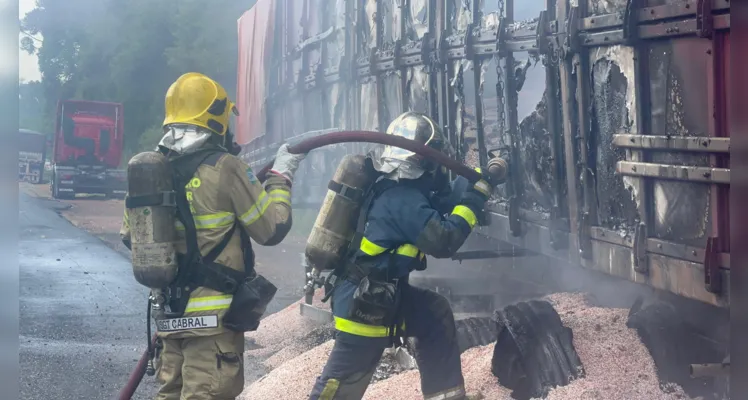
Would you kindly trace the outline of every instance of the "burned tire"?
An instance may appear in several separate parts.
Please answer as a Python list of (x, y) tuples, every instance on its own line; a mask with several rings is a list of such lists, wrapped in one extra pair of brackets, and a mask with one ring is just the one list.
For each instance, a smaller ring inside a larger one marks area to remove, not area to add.
[(667, 383), (675, 383), (682, 387), (687, 394), (692, 397), (702, 396), (707, 399), (714, 398), (715, 384), (715, 378), (691, 378), (688, 366), (692, 364), (710, 363), (722, 361), (719, 349), (696, 327), (692, 326), (685, 322), (673, 305), (663, 302), (654, 303), (642, 308), (642, 300), (637, 300), (630, 310), (627, 322), (628, 327), (636, 330), (643, 343), (648, 350), (654, 361), (659, 379), (663, 390), (668, 390)]
[(473, 347), (484, 346), (495, 341), (498, 333), (497, 323), (494, 319), (485, 317), (469, 317), (471, 318), (460, 319), (455, 321), (459, 348), (461, 353)]
[(570, 381), (584, 376), (584, 370), (580, 359), (573, 345), (573, 335), (571, 329), (564, 326), (558, 314), (549, 302), (533, 300), (508, 306), (494, 314), (498, 325), (498, 337), (492, 360), (492, 372), (498, 379), (500, 384), (512, 390), (512, 396), (519, 400), (545, 397), (551, 388), (567, 385)]

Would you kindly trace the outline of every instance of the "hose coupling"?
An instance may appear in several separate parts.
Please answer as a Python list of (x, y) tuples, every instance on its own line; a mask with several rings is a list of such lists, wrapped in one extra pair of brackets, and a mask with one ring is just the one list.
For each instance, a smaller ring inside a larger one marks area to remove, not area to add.
[(146, 370), (146, 374), (149, 376), (153, 376), (155, 375), (155, 371), (154, 364), (152, 359), (149, 359), (147, 365)]

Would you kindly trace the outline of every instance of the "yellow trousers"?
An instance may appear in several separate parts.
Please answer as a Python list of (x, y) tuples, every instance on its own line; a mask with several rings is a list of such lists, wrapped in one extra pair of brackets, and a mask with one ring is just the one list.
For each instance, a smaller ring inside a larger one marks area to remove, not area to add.
[(180, 339), (162, 339), (163, 348), (157, 361), (157, 375), (160, 386), (155, 400), (233, 400), (242, 392), (244, 384), (243, 354), (244, 350), (244, 334), (228, 331), (217, 335)]

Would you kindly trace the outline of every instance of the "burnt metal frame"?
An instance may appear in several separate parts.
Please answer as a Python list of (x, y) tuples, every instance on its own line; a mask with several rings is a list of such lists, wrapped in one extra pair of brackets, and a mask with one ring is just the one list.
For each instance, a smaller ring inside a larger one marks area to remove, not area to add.
[[(513, 52), (538, 52), (548, 57), (546, 82), (560, 87), (561, 99), (549, 94), (549, 110), (555, 109), (559, 100), (562, 120), (549, 116), (548, 127), (553, 136), (554, 189), (567, 185), (566, 199), (556, 198), (550, 221), (534, 212), (518, 209), (517, 201), (495, 207), (490, 214), (491, 225), (478, 228), (479, 233), (565, 261), (597, 270), (594, 256), (602, 251), (623, 256), (621, 270), (606, 272), (718, 305), (728, 304), (728, 294), (721, 291), (721, 276), (729, 277), (729, 253), (722, 253), (722, 242), (709, 241), (707, 248), (699, 248), (648, 237), (646, 228), (652, 219), (649, 190), (652, 179), (680, 179), (717, 185), (729, 184), (729, 171), (715, 157), (729, 149), (729, 138), (719, 120), (711, 119), (709, 138), (671, 138), (651, 134), (643, 110), (648, 108), (649, 96), (640, 78), (647, 76), (645, 60), (647, 41), (690, 36), (709, 38), (730, 28), (730, 0), (697, 0), (647, 7), (644, 1), (630, 0), (625, 12), (605, 15), (588, 15), (585, 0), (580, 7), (569, 7), (567, 1), (547, 0), (547, 9), (531, 27), (510, 28), (514, 0), (506, 0), (502, 22), (495, 32), (480, 31), (480, 1), (472, 0), (473, 20), (466, 32), (453, 32), (448, 20), (451, 0), (428, 0), (429, 33), (416, 46), (406, 40), (404, 19), (408, 13), (401, 10), (400, 39), (383, 51), (382, 0), (377, 3), (375, 39), (378, 48), (364, 57), (357, 53), (358, 34), (347, 46), (339, 68), (330, 68), (306, 78), (289, 79), (294, 59), (302, 57), (302, 71), (309, 71), (304, 51), (288, 51), (281, 62), (287, 73), (276, 88), (285, 88), (268, 97), (268, 105), (279, 105), (280, 101), (322, 86), (352, 78), (358, 81), (373, 76), (377, 83), (379, 128), (384, 129), (382, 73), (400, 70), (403, 106), (407, 107), (406, 68), (426, 64), (431, 85), (438, 90), (429, 94), (429, 107), (453, 142), (459, 137), (454, 124), (456, 112), (450, 60), (471, 59), (475, 66), (477, 134), (482, 163), (486, 153), (481, 115), (483, 106), (477, 90), (480, 77), (480, 64), (495, 56), (511, 61)], [(637, 101), (637, 135), (617, 134), (613, 143), (631, 150), (631, 159), (617, 163), (617, 172), (638, 177), (639, 190), (645, 197), (639, 212), (643, 219), (633, 237), (620, 237), (617, 233), (596, 225), (595, 189), (588, 171), (589, 100), (590, 82), (587, 48), (618, 44), (631, 46), (635, 49)], [(712, 167), (685, 167), (648, 163), (647, 152), (656, 149), (675, 151), (696, 151), (714, 153)], [(704, 269), (706, 290), (702, 292), (693, 287), (678, 287), (666, 270), (673, 261), (676, 268)], [(508, 104), (506, 125), (516, 153), (516, 92), (506, 83), (499, 105)], [(724, 101), (723, 78), (717, 64), (713, 64), (709, 78), (711, 86), (709, 104), (712, 111)], [(266, 139), (250, 145), (249, 159), (254, 166), (267, 159), (280, 143), (263, 145)], [(355, 126), (360, 119), (360, 85), (356, 85), (356, 106), (346, 122)], [(346, 1), (346, 8), (358, 22), (363, 15), (362, 2), (354, 6)], [(505, 62), (504, 82), (512, 82), (513, 63)], [(388, 0), (403, 8), (409, 8), (409, 0)], [(654, 257), (664, 266), (653, 269), (649, 264)], [(512, 185), (513, 194), (521, 195), (521, 185)], [(712, 230), (725, 232), (724, 221)], [(292, 39), (286, 35), (286, 49), (292, 48)], [(288, 7), (281, 6), (288, 24)], [(625, 268), (627, 258), (634, 271)], [(722, 60), (721, 53), (711, 59)], [(722, 48), (715, 43), (714, 52)], [(348, 29), (352, 20), (346, 17)], [(713, 196), (724, 196), (713, 190)], [(600, 250), (606, 245), (618, 246)]]

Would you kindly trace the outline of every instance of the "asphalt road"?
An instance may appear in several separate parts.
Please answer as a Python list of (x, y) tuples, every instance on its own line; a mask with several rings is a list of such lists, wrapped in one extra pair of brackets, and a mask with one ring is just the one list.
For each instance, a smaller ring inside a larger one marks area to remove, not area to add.
[[(99, 400), (116, 398), (146, 345), (146, 314), (147, 290), (136, 282), (132, 275), (129, 261), (119, 253), (111, 249), (100, 240), (74, 227), (55, 212), (64, 205), (55, 201), (40, 199), (21, 194), (19, 199), (20, 329), (20, 395), (23, 400), (44, 399), (92, 399)], [(134, 399), (152, 398), (155, 391), (155, 380), (146, 376)]]

